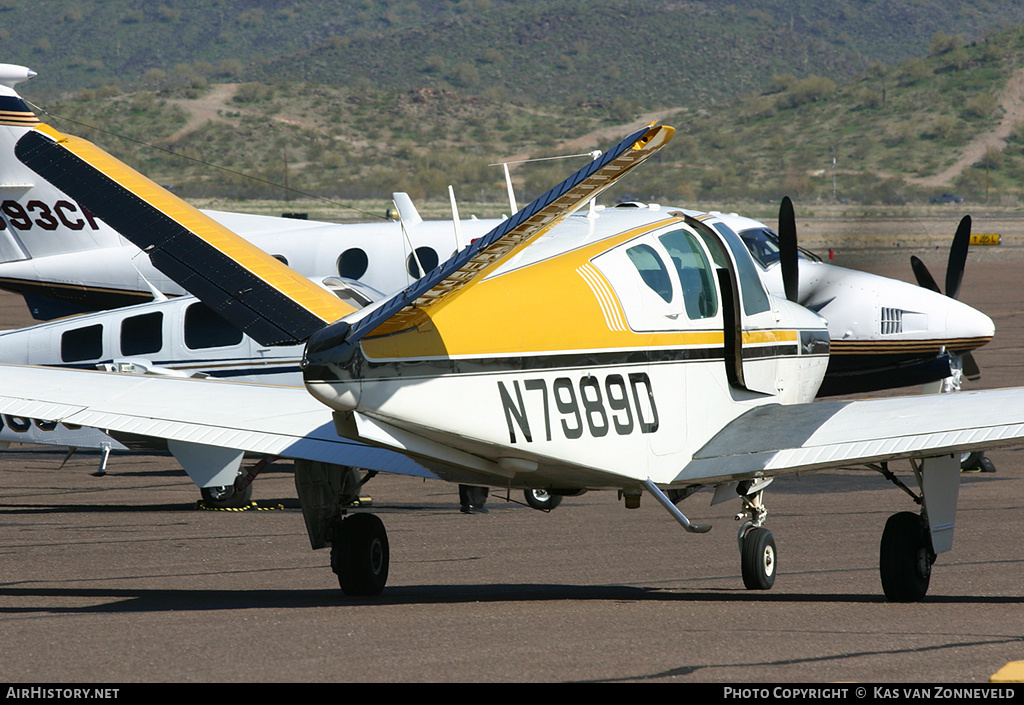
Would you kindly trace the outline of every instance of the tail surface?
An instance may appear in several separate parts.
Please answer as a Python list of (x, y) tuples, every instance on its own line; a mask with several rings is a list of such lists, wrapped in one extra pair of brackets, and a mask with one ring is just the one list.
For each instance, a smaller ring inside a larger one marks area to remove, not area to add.
[(16, 91), (14, 86), (35, 76), (27, 67), (0, 63), (0, 263), (16, 261), (118, 246), (122, 243), (116, 232), (96, 218), (73, 199), (26, 167), (14, 155), (15, 144), (25, 135), (43, 127), (38, 117)]

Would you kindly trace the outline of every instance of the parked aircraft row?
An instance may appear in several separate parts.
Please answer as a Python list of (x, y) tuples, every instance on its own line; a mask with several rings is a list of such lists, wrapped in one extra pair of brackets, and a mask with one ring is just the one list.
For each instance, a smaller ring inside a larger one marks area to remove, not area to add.
[[(306, 390), (324, 405), (317, 410), (299, 388), (35, 368), (3, 368), (0, 411), (233, 450), (294, 454), (300, 496), (313, 547), (332, 547), (332, 566), (348, 594), (375, 594), (385, 587), (389, 557), (384, 526), (370, 514), (345, 512), (335, 481), (344, 464), (357, 464), (353, 441), (407, 456), (446, 480), (515, 488), (541, 488), (560, 495), (615, 488), (632, 508), (648, 493), (691, 532), (705, 531), (681, 514), (663, 490), (714, 485), (716, 500), (739, 493), (747, 520), (739, 534), (745, 585), (768, 589), (775, 580), (776, 546), (765, 525), (763, 490), (777, 474), (863, 464), (888, 472), (889, 461), (912, 459), (924, 511), (894, 515), (883, 536), (882, 581), (893, 600), (923, 597), (935, 554), (951, 549), (959, 469), (955, 453), (1021, 442), (1022, 390), (837, 403), (813, 402), (829, 366), (830, 324), (798, 302), (791, 275), (786, 299), (770, 295), (743, 240), (717, 215), (647, 207), (571, 214), (668, 142), (672, 128), (652, 127), (639, 131), (403, 290), (366, 308), (339, 298), (82, 140), (36, 124), (7, 128), (31, 188), (46, 182), (57, 195), (145, 251), (153, 264), (262, 346), (305, 344), (301, 365)], [(988, 328), (962, 336), (980, 346), (993, 332)], [(973, 418), (972, 429), (959, 429), (959, 418)]]

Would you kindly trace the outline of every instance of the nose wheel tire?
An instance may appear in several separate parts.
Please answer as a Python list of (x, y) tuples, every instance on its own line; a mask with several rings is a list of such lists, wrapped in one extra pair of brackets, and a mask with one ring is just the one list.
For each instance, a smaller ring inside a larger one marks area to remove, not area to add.
[(935, 559), (928, 531), (919, 515), (909, 512), (901, 512), (891, 516), (886, 522), (880, 545), (880, 575), (884, 594), (888, 600), (896, 602), (913, 602), (921, 600), (926, 594), (930, 581), (931, 567)]
[(561, 502), (563, 498), (559, 495), (553, 495), (543, 489), (527, 489), (524, 493), (526, 503), (531, 507), (538, 510), (549, 511), (555, 509)]
[(771, 532), (761, 526), (749, 530), (742, 540), (741, 559), (742, 576), (745, 587), (752, 590), (768, 590), (773, 586), (777, 570), (777, 549)]
[(375, 514), (356, 513), (342, 520), (332, 540), (331, 559), (332, 570), (337, 574), (341, 590), (348, 596), (378, 596), (383, 590), (387, 581), (389, 566), (389, 543), (384, 525)]

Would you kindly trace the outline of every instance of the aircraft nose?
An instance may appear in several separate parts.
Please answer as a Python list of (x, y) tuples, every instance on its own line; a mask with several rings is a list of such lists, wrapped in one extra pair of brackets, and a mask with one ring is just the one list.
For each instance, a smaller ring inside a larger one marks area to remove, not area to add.
[(956, 301), (957, 305), (947, 314), (946, 324), (952, 340), (973, 340), (976, 344), (971, 347), (977, 347), (986, 343), (995, 333), (994, 321), (986, 314), (965, 304)]

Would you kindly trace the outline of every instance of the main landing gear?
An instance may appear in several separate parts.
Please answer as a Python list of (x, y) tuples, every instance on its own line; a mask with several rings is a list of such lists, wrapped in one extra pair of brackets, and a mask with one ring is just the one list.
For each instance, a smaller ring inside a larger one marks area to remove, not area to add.
[(932, 565), (937, 558), (932, 548), (930, 534), (925, 517), (911, 512), (901, 512), (891, 516), (887, 521), (881, 538), (879, 563), (881, 581), (886, 598), (895, 602), (914, 602), (923, 599), (928, 589)]
[(389, 543), (383, 523), (375, 514), (358, 513), (349, 516), (338, 523), (333, 534), (331, 550), (331, 566), (338, 579), (341, 590), (347, 595), (358, 596), (375, 596), (382, 592), (387, 581), (389, 566)]
[(383, 591), (388, 578), (390, 557), (388, 537), (382, 521), (376, 515), (364, 513), (348, 513), (348, 507), (358, 498), (362, 485), (377, 473), (371, 471), (361, 478), (359, 469), (319, 461), (295, 460), (295, 483), (312, 549), (331, 547), (331, 567), (343, 592), (351, 596), (375, 596)]

